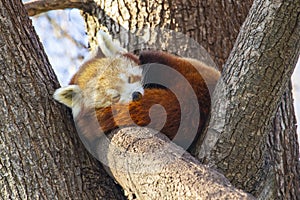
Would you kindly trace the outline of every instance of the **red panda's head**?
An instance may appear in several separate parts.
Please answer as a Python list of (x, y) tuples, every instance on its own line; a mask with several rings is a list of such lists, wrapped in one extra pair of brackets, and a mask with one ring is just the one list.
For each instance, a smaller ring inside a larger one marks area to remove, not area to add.
[[(82, 65), (78, 71), (71, 80), (69, 85), (56, 90), (54, 94), (54, 98), (72, 109), (75, 118), (82, 108), (102, 108), (110, 106), (116, 103), (128, 103), (139, 98), (144, 92), (142, 81), (142, 70), (131, 56), (121, 54), (124, 52), (120, 47), (116, 47), (116, 44), (105, 35), (101, 35), (102, 47), (99, 43), (100, 47), (101, 55), (105, 55), (107, 57), (102, 57), (96, 56), (90, 59)], [(99, 52), (94, 55), (99, 55)]]

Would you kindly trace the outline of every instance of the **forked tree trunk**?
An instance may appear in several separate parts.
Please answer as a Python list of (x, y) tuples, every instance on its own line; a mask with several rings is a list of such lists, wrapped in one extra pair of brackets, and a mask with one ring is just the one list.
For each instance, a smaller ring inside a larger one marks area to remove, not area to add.
[[(275, 110), (277, 107), (274, 102), (270, 103), (269, 99), (265, 100), (273, 106), (266, 108), (266, 112), (261, 112), (260, 120), (267, 122), (260, 125), (259, 124), (261, 122), (254, 119), (260, 109), (254, 110), (254, 114), (250, 112), (246, 117), (253, 115), (253, 120), (246, 121), (242, 126), (237, 126), (237, 129), (231, 127), (231, 122), (234, 122), (235, 118), (226, 118), (224, 126), (221, 122), (221, 127), (215, 128), (220, 132), (224, 133), (212, 153), (205, 161), (222, 171), (237, 186), (243, 189), (251, 192), (262, 199), (297, 199), (299, 194), (299, 163), (298, 159), (299, 155), (295, 127), (295, 122), (294, 113), (292, 105), (291, 87), (284, 75), (290, 75), (291, 69), (287, 64), (293, 65), (296, 57), (299, 55), (299, 35), (292, 35), (299, 32), (299, 3), (295, 2), (291, 3), (286, 1), (279, 1), (270, 3), (269, 7), (265, 5), (259, 6), (263, 2), (254, 1), (257, 9), (253, 9), (248, 19), (249, 22), (256, 19), (262, 19), (257, 23), (253, 23), (249, 30), (257, 24), (271, 22), (271, 27), (280, 31), (270, 32), (277, 34), (267, 36), (262, 38), (270, 38), (270, 46), (273, 39), (280, 41), (284, 36), (280, 38), (281, 30), (287, 30), (287, 34), (292, 36), (285, 38), (291, 40), (296, 40), (292, 45), (295, 48), (288, 49), (280, 54), (285, 56), (282, 62), (287, 66), (284, 69), (280, 68), (279, 62), (275, 56), (274, 64), (278, 69), (287, 70), (286, 73), (282, 73), (282, 83), (273, 87), (280, 92), (277, 94), (272, 94), (278, 101), (282, 100), (276, 114)], [(27, 62), (23, 59), (18, 61), (16, 56), (12, 58), (17, 62), (9, 62), (9, 53), (8, 55), (1, 53), (4, 61), (8, 60), (6, 69), (10, 69), (8, 63), (14, 63), (20, 67), (12, 70), (17, 72), (17, 69), (24, 69), (24, 66), (30, 66), (26, 63), (33, 63), (29, 69), (35, 69), (28, 72), (33, 81), (27, 84), (26, 79), (20, 78), (22, 84), (15, 84), (21, 86), (25, 85), (24, 89), (26, 94), (30, 94), (31, 85), (36, 81), (40, 88), (34, 87), (34, 96), (25, 96), (20, 99), (20, 95), (11, 99), (17, 101), (11, 104), (3, 113), (12, 112), (24, 107), (22, 101), (31, 109), (35, 105), (42, 107), (35, 110), (45, 110), (45, 112), (36, 112), (33, 109), (30, 114), (22, 114), (22, 118), (31, 117), (28, 121), (35, 116), (41, 116), (40, 120), (33, 120), (38, 122), (45, 118), (52, 116), (50, 121), (56, 124), (40, 125), (35, 123), (31, 126), (27, 125), (22, 127), (22, 123), (18, 121), (17, 115), (10, 115), (14, 118), (6, 122), (14, 122), (12, 128), (8, 127), (5, 122), (1, 126), (6, 133), (10, 130), (17, 130), (13, 127), (19, 128), (23, 134), (16, 138), (19, 142), (14, 142), (6, 134), (0, 139), (7, 143), (3, 146), (10, 149), (10, 151), (1, 151), (1, 162), (5, 162), (5, 168), (0, 168), (5, 176), (5, 182), (1, 182), (4, 193), (1, 192), (4, 196), (10, 193), (17, 195), (22, 195), (24, 190), (30, 194), (32, 187), (28, 187), (35, 181), (36, 176), (39, 178), (40, 187), (33, 187), (36, 195), (43, 194), (47, 197), (61, 197), (63, 198), (68, 196), (73, 197), (86, 198), (90, 197), (112, 195), (111, 190), (102, 190), (103, 186), (99, 190), (92, 188), (92, 191), (88, 191), (85, 186), (80, 186), (89, 182), (98, 184), (98, 181), (109, 180), (103, 178), (104, 174), (101, 170), (98, 177), (95, 181), (89, 177), (81, 181), (74, 182), (74, 170), (78, 169), (82, 169), (82, 162), (86, 161), (89, 171), (96, 172), (87, 156), (82, 149), (82, 146), (78, 146), (77, 137), (71, 137), (74, 142), (70, 143), (69, 133), (75, 131), (69, 126), (62, 125), (60, 126), (55, 126), (59, 119), (68, 119), (62, 114), (56, 114), (60, 113), (56, 107), (51, 107), (49, 98), (42, 99), (38, 92), (41, 90), (43, 95), (53, 89), (51, 85), (43, 86), (44, 83), (50, 83), (52, 79), (48, 82), (46, 78), (41, 79), (40, 75), (45, 75), (50, 72), (48, 67), (37, 69), (36, 66), (41, 66), (44, 61), (42, 60), (40, 64), (35, 64), (40, 56), (45, 57), (39, 52), (38, 56), (33, 55), (35, 60), (26, 57)], [(92, 40), (99, 26), (99, 21), (105, 26), (114, 34), (121, 32), (127, 34), (123, 27), (133, 29), (136, 34), (143, 34), (139, 32), (146, 23), (150, 27), (161, 27), (170, 28), (177, 31), (180, 31), (191, 36), (204, 46), (209, 52), (219, 67), (219, 68), (224, 64), (235, 41), (240, 26), (243, 21), (252, 2), (250, 1), (244, 1), (242, 5), (239, 1), (228, 1), (220, 3), (216, 1), (198, 1), (194, 0), (188, 1), (163, 1), (159, 2), (155, 1), (135, 1), (102, 1), (101, 5), (102, 9), (88, 9), (91, 15), (85, 14), (88, 33), (91, 38), (92, 48), (94, 44)], [(242, 64), (238, 63), (229, 64), (235, 60), (243, 58), (238, 56), (233, 53), (231, 57), (227, 62), (225, 70), (225, 76), (223, 80), (227, 84), (226, 87), (231, 87), (230, 83), (236, 72), (241, 72), (241, 80), (250, 80), (257, 74), (249, 72), (249, 76), (238, 68), (246, 69), (250, 62), (248, 61)], [(261, 139), (259, 149), (253, 147), (256, 143), (251, 140), (243, 140), (237, 143), (236, 147), (241, 150), (228, 152), (225, 150), (234, 146), (230, 142), (239, 139), (239, 135), (233, 135), (232, 139), (224, 136), (232, 131), (238, 131), (240, 127), (244, 128), (248, 131), (242, 132), (242, 136), (250, 138), (256, 135), (256, 140)], [(163, 48), (173, 51), (182, 45), (182, 49), (178, 49), (182, 55), (193, 56), (193, 48), (184, 55), (184, 47), (188, 47), (180, 43), (176, 45), (172, 44), (168, 44)], [(134, 38), (131, 34), (131, 38), (126, 40), (122, 35), (118, 38), (130, 48), (130, 45), (143, 47), (143, 44), (131, 44), (134, 43), (142, 43), (145, 41)], [(245, 162), (237, 162), (237, 160), (244, 160), (242, 155), (235, 156), (233, 153), (245, 153), (246, 156), (250, 147), (256, 151), (249, 156), (243, 157), (249, 159), (249, 163)], [(27, 140), (31, 141), (31, 145), (35, 147), (34, 153), (30, 152), (23, 155), (22, 148), (28, 149)], [(14, 9), (7, 5), (15, 5), (12, 3), (6, 3), (2, 1), (1, 9), (1, 14), (6, 16), (4, 8)], [(29, 48), (32, 55), (38, 47), (32, 49), (27, 45), (39, 44), (38, 43), (25, 43), (25, 45), (16, 46), (22, 49)], [(231, 91), (242, 89), (247, 86), (252, 89), (250, 82), (246, 84), (235, 85)], [(263, 52), (257, 51), (265, 55), (269, 55), (266, 60), (272, 57), (276, 52), (272, 52), (272, 47)], [(8, 86), (2, 89), (1, 94), (3, 99), (5, 94), (9, 94), (13, 95), (15, 90), (5, 90)], [(236, 109), (229, 110), (228, 112), (224, 112), (225, 116), (229, 116), (236, 112), (242, 110), (237, 105)], [(8, 158), (22, 158), (21, 162), (14, 164), (17, 162), (7, 162)], [(50, 133), (46, 132), (48, 127), (55, 127), (54, 133), (62, 133), (58, 135), (53, 135), (50, 128)], [(54, 177), (49, 178), (43, 172), (48, 172), (52, 171), (56, 173)], [(29, 177), (24, 169), (28, 169), (38, 175)], [(222, 165), (230, 162), (228, 161), (232, 160), (232, 165), (239, 164), (235, 169), (234, 167), (228, 168), (228, 165)], [(31, 162), (37, 154), (42, 156), (39, 162)], [(279, 23), (276, 19), (274, 22), (277, 26), (272, 26), (272, 20), (280, 15), (279, 21), (287, 23)], [(259, 70), (264, 69), (265, 65), (261, 65), (262, 67), (257, 67), (257, 73), (269, 74)], [(63, 171), (67, 165), (68, 170), (71, 162), (76, 162), (70, 166), (76, 168), (69, 171)], [(286, 44), (279, 42), (273, 45), (279, 50), (281, 46)], [(67, 153), (59, 148), (65, 145), (69, 147)], [(66, 159), (59, 163), (56, 159), (52, 162), (52, 159), (57, 157)], [(218, 118), (213, 113), (212, 122), (218, 122)], [(253, 37), (253, 44), (259, 44), (260, 41), (254, 42), (258, 38)], [(240, 41), (247, 41), (247, 37), (241, 36)], [(5, 41), (16, 41), (10, 39), (11, 35), (8, 35)], [(26, 159), (26, 155), (33, 155), (33, 159)], [(253, 166), (256, 165), (259, 173), (255, 173)], [(113, 186), (113, 182), (105, 182), (106, 185)], [(43, 105), (33, 100), (35, 96)], [(8, 85), (12, 85), (9, 78), (6, 78)], [(260, 29), (254, 29), (254, 31), (261, 30), (268, 32), (265, 28)], [(157, 43), (166, 45), (166, 41), (160, 41)], [(115, 139), (118, 143), (118, 138), (123, 138), (117, 134)], [(83, 176), (87, 174), (79, 170), (79, 174)], [(274, 15), (279, 9), (279, 13), (284, 13), (286, 14)], [(34, 137), (30, 136), (26, 137), (29, 133), (34, 133)], [(291, 20), (285, 20), (289, 13)], [(24, 51), (17, 50), (18, 56)], [(17, 187), (13, 186), (15, 182), (20, 183)], [(5, 29), (10, 29), (8, 27), (0, 29), (1, 33)], [(255, 64), (259, 63), (256, 59), (252, 60)], [(252, 33), (245, 30), (242, 34)], [(245, 51), (240, 53), (241, 56), (245, 56)], [(290, 28), (294, 22), (296, 28)], [(239, 51), (236, 45), (234, 53)], [(267, 87), (269, 83), (273, 84), (273, 81), (266, 82)], [(245, 111), (249, 111), (249, 107), (245, 106)], [(285, 85), (287, 92), (283, 95)], [(294, 53), (284, 55), (288, 51)], [(261, 76), (260, 80), (264, 80), (265, 76)], [(43, 114), (51, 110), (49, 115)], [(0, 23), (3, 28), (6, 23)], [(262, 130), (258, 133), (255, 128)], [(26, 34), (22, 41), (26, 41)], [(203, 151), (199, 155), (202, 159)], [(111, 9), (115, 6), (120, 9)], [(263, 50), (260, 45), (258, 50)], [(18, 136), (15, 131), (13, 136)], [(19, 28), (18, 30), (22, 30), (21, 24)], [(22, 88), (21, 88), (18, 94), (21, 94)], [(49, 145), (55, 148), (47, 148)], [(223, 155), (229, 155), (225, 159)], [(264, 155), (257, 158), (256, 155)], [(16, 3), (14, 8), (19, 7)], [(265, 15), (269, 16), (266, 21)], [(46, 168), (39, 167), (37, 166), (46, 166)], [(249, 90), (245, 90), (243, 94), (247, 94), (245, 93)], [(8, 100), (2, 102), (7, 104)], [(21, 139), (24, 139), (24, 144), (22, 143)], [(259, 15), (252, 15), (257, 12)], [(13, 16), (7, 19), (14, 19)], [(256, 121), (257, 124), (250, 124)], [(29, 185), (27, 188), (22, 185)], [(297, 12), (293, 16), (293, 11)], [(13, 34), (13, 29), (9, 31)], [(249, 135), (251, 129), (253, 133)], [(48, 190), (44, 189), (46, 184), (47, 188)], [(253, 96), (249, 95), (246, 99)], [(55, 186), (59, 183), (60, 187)], [(117, 11), (115, 14), (111, 11)], [(26, 31), (27, 34), (32, 31)], [(24, 172), (24, 175), (18, 172)], [(246, 48), (247, 44), (242, 47)], [(232, 95), (231, 98), (237, 97)], [(27, 129), (34, 130), (31, 132)], [(245, 57), (245, 61), (249, 58)], [(15, 176), (13, 174), (21, 174)], [(108, 193), (100, 193), (104, 191)], [(158, 35), (163, 37), (163, 34)], [(47, 70), (44, 73), (43, 69)], [(35, 72), (38, 75), (34, 76)], [(263, 99), (266, 96), (262, 95)], [(220, 151), (220, 146), (223, 149)], [(101, 1), (95, 0), (99, 3)], [(10, 21), (6, 19), (5, 22)], [(70, 180), (72, 184), (69, 185)], [(80, 161), (80, 158), (84, 159)], [(34, 165), (28, 165), (32, 163)], [(237, 174), (234, 176), (231, 174)], [(25, 57), (25, 55), (20, 57)], [(59, 139), (54, 138), (59, 137)], [(23, 144), (18, 146), (18, 144)], [(0, 46), (7, 47), (2, 45)]]

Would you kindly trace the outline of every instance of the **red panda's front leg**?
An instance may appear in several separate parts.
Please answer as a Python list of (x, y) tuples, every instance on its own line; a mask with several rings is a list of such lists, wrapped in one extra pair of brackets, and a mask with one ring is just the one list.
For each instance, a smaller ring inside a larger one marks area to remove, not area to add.
[[(99, 125), (100, 130), (104, 133), (108, 133), (113, 130), (124, 127), (131, 126), (136, 126), (136, 125), (144, 127), (145, 126), (160, 131), (165, 134), (171, 139), (173, 139), (177, 132), (178, 127), (180, 123), (181, 115), (180, 110), (180, 106), (177, 100), (175, 95), (171, 92), (167, 90), (157, 89), (146, 89), (143, 96), (140, 100), (132, 102), (128, 104), (115, 104), (109, 107), (96, 109), (95, 111)], [(84, 116), (85, 115), (79, 116), (78, 120)], [(161, 105), (158, 108), (157, 105)]]

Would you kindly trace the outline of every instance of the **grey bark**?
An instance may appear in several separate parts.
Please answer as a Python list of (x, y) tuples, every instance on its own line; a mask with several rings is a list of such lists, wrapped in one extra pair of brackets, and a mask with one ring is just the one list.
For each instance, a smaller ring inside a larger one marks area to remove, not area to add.
[(54, 89), (59, 87), (57, 80), (25, 10), (20, 1), (13, 0), (9, 1), (0, 0), (0, 78), (1, 82), (0, 91), (0, 193), (0, 199), (94, 199), (122, 199), (123, 196), (113, 181), (86, 151), (78, 138), (68, 110), (54, 101), (52, 97)]
[(265, 140), (267, 152), (266, 153), (266, 161), (269, 165), (268, 174), (265, 180), (260, 183), (261, 192), (259, 195), (260, 199), (300, 199), (300, 180), (299, 143), (297, 143), (296, 120), (294, 113), (293, 100), (291, 92), (292, 85), (289, 81), (288, 88), (290, 89), (286, 91), (282, 98), (275, 117), (272, 120), (271, 129)]
[(166, 136), (155, 131), (144, 128), (133, 128), (129, 127), (113, 132), (106, 138), (101, 139), (97, 146), (98, 157), (102, 162), (108, 166), (111, 174), (123, 188), (130, 199), (179, 199), (255, 199), (250, 195), (233, 187), (222, 174), (212, 170), (202, 164), (184, 150), (170, 142)]

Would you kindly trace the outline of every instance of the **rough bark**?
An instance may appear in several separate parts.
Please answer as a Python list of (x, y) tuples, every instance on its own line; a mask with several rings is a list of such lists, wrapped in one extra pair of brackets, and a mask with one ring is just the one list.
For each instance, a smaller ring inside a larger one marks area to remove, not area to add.
[(14, 0), (9, 1), (0, 0), (0, 77), (1, 81), (0, 94), (0, 199), (87, 199), (122, 199), (122, 195), (112, 180), (86, 151), (78, 138), (68, 110), (62, 106), (54, 102), (52, 96), (54, 89), (59, 86), (56, 78), (26, 12), (20, 1)]
[[(296, 64), (298, 58), (300, 47), (300, 39), (299, 35), (300, 27), (300, 18), (299, 14), (300, 2), (291, 2), (285, 1), (267, 2), (255, 1), (248, 17), (241, 30), (235, 45), (223, 72), (224, 75), (217, 90), (216, 101), (214, 109), (222, 112), (217, 114), (212, 114), (211, 124), (210, 128), (218, 131), (221, 135), (216, 144), (211, 151), (207, 163), (221, 170), (231, 181), (234, 185), (258, 196), (262, 191), (263, 186), (259, 184), (263, 183), (270, 172), (267, 155), (267, 146), (265, 138), (269, 134), (271, 125), (282, 96), (286, 90), (293, 70)], [(290, 191), (295, 198), (298, 194), (296, 191), (299, 186), (299, 172), (296, 172), (293, 182), (295, 191)], [(297, 157), (288, 157), (294, 160), (288, 164), (295, 164)], [(291, 125), (291, 133), (295, 136), (295, 127)], [(282, 162), (286, 162), (283, 156), (278, 155)], [(275, 140), (277, 135), (269, 135)], [(289, 130), (281, 129), (283, 133)], [(298, 146), (293, 145), (293, 149)]]
[[(200, 1), (196, 0), (174, 1), (145, 1), (145, 2), (130, 0), (120, 1), (116, 2), (111, 0), (101, 1), (96, 0), (99, 6), (98, 10), (93, 8), (93, 12), (84, 14), (87, 24), (87, 31), (92, 50), (96, 44), (95, 35), (99, 28), (106, 29), (129, 50), (138, 51), (144, 48), (162, 49), (183, 56), (191, 57), (203, 60), (212, 66), (216, 66), (221, 69), (229, 54), (239, 31), (240, 26), (244, 20), (252, 3), (252, 0), (243, 1), (243, 5), (236, 1), (227, 1), (223, 2), (217, 1)], [(204, 55), (198, 51), (202, 49), (207, 51), (210, 55)], [(171, 29), (176, 32), (170, 32)], [(152, 28), (152, 31), (147, 30)]]
[(231, 51), (239, 31), (241, 25), (244, 21), (252, 4), (253, 0), (246, 0), (241, 3), (240, 1), (233, 1), (225, 0), (227, 1), (199, 0), (184, 0), (186, 1), (174, 0), (170, 7), (170, 15), (171, 21), (170, 28), (173, 30), (179, 31), (191, 37), (201, 44), (208, 52), (220, 70), (221, 70)]
[[(46, 11), (70, 8), (76, 8), (91, 14), (85, 14), (86, 21), (88, 22), (87, 27), (91, 43), (93, 44), (95, 33), (95, 29), (98, 30), (102, 25), (102, 28), (107, 28), (110, 32), (114, 34), (129, 30), (136, 35), (142, 35), (141, 31), (145, 27), (155, 27), (166, 28), (184, 33), (200, 43), (206, 49), (213, 59), (217, 66), (221, 69), (227, 58), (233, 46), (235, 40), (239, 32), (239, 29), (244, 20), (253, 1), (254, 0), (245, 0), (242, 4), (238, 1), (212, 1), (208, 0), (204, 1), (187, 0), (183, 1), (178, 0), (170, 1), (165, 0), (153, 2), (154, 1), (139, 2), (124, 0), (116, 2), (112, 1), (76, 0), (62, 0), (58, 1), (48, 0), (33, 0), (25, 3), (25, 6), (30, 16), (36, 15)], [(134, 42), (138, 43), (140, 39), (135, 36), (131, 36), (136, 40), (124, 42), (124, 45), (133, 45), (128, 43)], [(158, 41), (166, 43), (164, 39), (155, 36)], [(175, 47), (183, 48), (182, 44)], [(181, 53), (187, 55), (188, 57), (188, 53)], [(171, 46), (172, 44), (166, 44)]]
[(289, 89), (283, 96), (275, 117), (272, 121), (270, 134), (268, 134), (265, 140), (267, 150), (266, 161), (270, 166), (269, 172), (266, 179), (260, 183), (261, 192), (259, 195), (260, 199), (300, 199), (300, 178), (299, 171), (300, 173), (299, 150), (299, 144), (297, 143), (296, 120), (294, 114), (294, 109), (292, 104), (291, 83), (288, 86)]
[(92, 0), (45, 0), (34, 0), (24, 3), (24, 4), (29, 16), (32, 16), (40, 14), (48, 11), (55, 10), (63, 9), (76, 8), (84, 11), (87, 12), (91, 11), (95, 6), (95, 2)]
[(98, 158), (107, 165), (112, 175), (121, 185), (127, 193), (129, 199), (161, 199), (163, 196), (163, 199), (255, 199), (250, 195), (245, 193), (232, 187), (225, 177), (221, 174), (210, 169), (206, 166), (201, 165), (197, 160), (181, 148), (173, 144), (165, 135), (159, 134), (155, 131), (144, 128), (131, 128), (129, 127), (110, 134), (108, 138), (101, 139), (97, 146)]

